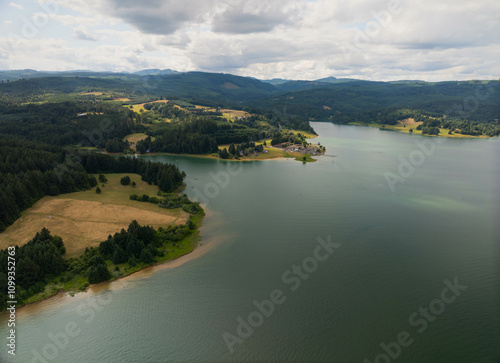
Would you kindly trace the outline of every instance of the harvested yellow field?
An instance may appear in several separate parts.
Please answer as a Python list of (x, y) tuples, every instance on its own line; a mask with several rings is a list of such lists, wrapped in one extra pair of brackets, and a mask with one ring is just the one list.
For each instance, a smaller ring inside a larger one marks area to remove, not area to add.
[(237, 118), (239, 118), (250, 117), (251, 115), (247, 112), (239, 110), (224, 109), (220, 109), (220, 111), (223, 115), (225, 117), (229, 120), (233, 120)]
[[(125, 105), (125, 106), (130, 108), (131, 105), (132, 107), (132, 108), (136, 113), (147, 111), (144, 109), (144, 105), (147, 103), (143, 103), (141, 104), (129, 105)], [(155, 100), (157, 101), (146, 102), (149, 103), (167, 103), (170, 101), (168, 100)]]
[[(136, 134), (131, 134), (124, 137), (123, 140), (123, 141), (127, 140), (132, 143), (136, 143), (139, 141), (146, 139), (149, 136), (144, 133), (134, 133)], [(152, 139), (154, 140), (154, 136)]]
[(398, 124), (400, 124), (412, 127), (417, 127), (417, 126), (422, 124), (424, 122), (417, 122), (412, 118), (408, 118), (406, 119), (400, 120), (399, 119)]
[(44, 227), (49, 229), (52, 234), (62, 237), (67, 250), (66, 257), (75, 257), (82, 253), (86, 247), (96, 246), (110, 234), (118, 232), (123, 228), (127, 228), (131, 221), (136, 220), (142, 225), (150, 225), (155, 228), (167, 226), (171, 224), (186, 224), (189, 214), (179, 209), (171, 210), (161, 208), (153, 204), (129, 200), (130, 193), (156, 195), (158, 188), (141, 181), (139, 175), (128, 174), (137, 183), (136, 187), (120, 185), (119, 179), (127, 174), (106, 174), (108, 181), (103, 188), (101, 183), (102, 194), (97, 194), (94, 187), (92, 190), (62, 195), (55, 197), (44, 197), (31, 208), (22, 213), (22, 217), (0, 234), (0, 249), (15, 245), (21, 245), (27, 242)]
[(89, 95), (102, 96), (103, 94), (103, 92), (84, 92), (86, 93), (81, 93), (81, 95)]

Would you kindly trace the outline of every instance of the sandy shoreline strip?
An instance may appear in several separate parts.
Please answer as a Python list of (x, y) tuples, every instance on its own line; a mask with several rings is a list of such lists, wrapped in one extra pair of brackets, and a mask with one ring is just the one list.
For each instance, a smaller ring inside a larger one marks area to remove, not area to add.
[[(218, 237), (216, 238), (202, 238), (199, 245), (192, 251), (174, 260), (164, 262), (146, 267), (129, 275), (121, 277), (109, 282), (104, 282), (97, 284), (89, 285), (85, 291), (77, 292), (73, 292), (61, 291), (55, 295), (33, 303), (27, 304), (17, 308), (16, 313), (18, 319), (22, 319), (34, 314), (50, 309), (57, 309), (69, 303), (73, 303), (80, 300), (83, 301), (96, 295), (103, 291), (109, 290), (115, 292), (124, 288), (128, 288), (133, 287), (135, 283), (148, 278), (159, 271), (176, 268), (183, 265), (204, 255), (215, 247), (228, 240), (229, 236)], [(210, 217), (214, 218), (216, 213), (209, 211), (204, 205), (205, 214), (205, 218)], [(7, 310), (0, 314), (0, 322), (8, 318)], [(203, 231), (211, 227), (204, 224), (199, 230), (203, 237)]]

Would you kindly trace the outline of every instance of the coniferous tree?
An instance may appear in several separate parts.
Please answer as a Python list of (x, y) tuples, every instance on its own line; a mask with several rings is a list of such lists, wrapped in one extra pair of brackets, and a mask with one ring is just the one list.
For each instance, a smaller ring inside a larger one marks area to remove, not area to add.
[(131, 181), (130, 177), (128, 175), (124, 177), (123, 176), (120, 180), (120, 183), (123, 185), (129, 185)]
[(119, 264), (127, 262), (128, 258), (129, 258), (125, 251), (119, 246), (116, 246), (113, 256), (112, 260), (114, 264)]
[(152, 262), (153, 262), (153, 256), (151, 252), (147, 249), (146, 248), (141, 251), (140, 258), (141, 262), (148, 264)]

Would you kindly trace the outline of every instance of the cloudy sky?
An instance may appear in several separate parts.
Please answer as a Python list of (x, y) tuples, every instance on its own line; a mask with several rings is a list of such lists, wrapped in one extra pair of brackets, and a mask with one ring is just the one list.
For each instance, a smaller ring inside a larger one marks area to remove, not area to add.
[(134, 71), (151, 68), (228, 73), (259, 78), (316, 79), (329, 76), (358, 78), (374, 80), (420, 79), (429, 81), (475, 79), (499, 79), (500, 72), (500, 2), (496, 0), (389, 0), (173, 0), (0, 0), (0, 69), (72, 70), (83, 69), (98, 71)]

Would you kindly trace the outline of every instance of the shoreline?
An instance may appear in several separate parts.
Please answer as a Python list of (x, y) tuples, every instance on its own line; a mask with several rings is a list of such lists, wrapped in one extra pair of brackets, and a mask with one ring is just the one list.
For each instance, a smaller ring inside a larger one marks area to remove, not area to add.
[[(264, 149), (272, 150), (274, 153), (266, 156), (267, 153), (259, 152), (257, 155), (253, 154), (254, 157), (241, 157), (237, 159), (232, 158), (224, 159), (215, 154), (191, 154), (179, 153), (157, 152), (150, 152), (143, 154), (137, 153), (137, 150), (134, 154), (120, 153), (111, 153), (101, 150), (102, 153), (114, 156), (131, 156), (135, 157), (150, 156), (182, 156), (198, 158), (219, 160), (239, 162), (244, 161), (255, 161), (279, 159), (287, 159), (291, 158), (301, 162), (300, 158), (305, 155), (307, 156), (306, 162), (313, 162), (317, 160), (312, 157), (324, 155), (324, 153), (315, 155), (290, 151), (284, 151), (280, 148), (269, 145), (264, 147)], [(320, 135), (309, 133), (307, 133), (307, 141), (318, 137)], [(219, 148), (229, 146), (227, 145), (219, 145)], [(301, 131), (291, 130), (300, 134)], [(261, 144), (263, 140), (255, 142)], [(276, 155), (276, 152), (280, 153), (282, 155)]]
[[(124, 288), (132, 287), (136, 283), (150, 277), (154, 274), (160, 271), (176, 268), (201, 257), (229, 239), (230, 235), (221, 236), (218, 234), (212, 237), (208, 237), (203, 243), (199, 242), (194, 249), (187, 253), (172, 260), (159, 262), (152, 265), (146, 266), (128, 275), (122, 276), (110, 281), (106, 281), (96, 284), (89, 285), (84, 291), (78, 291), (73, 294), (69, 291), (59, 291), (55, 294), (35, 302), (29, 303), (16, 308), (17, 317), (22, 319), (34, 314), (52, 309), (80, 300), (85, 303), (86, 299), (90, 299), (102, 291), (109, 290), (115, 293)], [(204, 207), (206, 211), (205, 217), (212, 218), (218, 214), (209, 210)], [(197, 230), (202, 234), (203, 230), (215, 227), (204, 224)], [(0, 321), (8, 318), (8, 311), (0, 312)]]
[[(371, 123), (364, 124), (364, 123), (355, 122), (353, 123), (349, 123), (344, 125), (351, 126), (360, 126), (365, 127), (378, 128), (379, 130), (399, 132), (405, 134), (413, 134), (423, 136), (442, 137), (451, 139), (455, 138), (456, 139), (490, 139), (496, 136), (481, 135), (477, 136), (471, 135), (456, 134), (456, 133), (450, 135), (446, 134), (431, 135), (427, 134), (422, 134), (420, 130), (414, 130), (413, 132), (409, 132), (409, 128), (394, 127), (396, 125), (390, 125)], [(314, 121), (317, 122), (323, 122), (321, 121)], [(439, 130), (444, 130), (443, 128)]]
[[(254, 161), (274, 160), (281, 159), (294, 159), (297, 161), (303, 161), (298, 159), (306, 155), (307, 159), (306, 162), (313, 162), (318, 160), (313, 158), (315, 156), (319, 157), (325, 154), (325, 152), (316, 155), (291, 151), (284, 151), (280, 148), (274, 147), (269, 145), (264, 147), (264, 149), (272, 150), (272, 151), (280, 153), (280, 155), (273, 154), (267, 155), (261, 152), (253, 156), (259, 156), (257, 157), (241, 157), (237, 159), (232, 158), (230, 159), (223, 159), (218, 156), (211, 154), (181, 154), (162, 152), (152, 152), (144, 154), (137, 154), (106, 153), (106, 154), (123, 156), (132, 155), (135, 157), (150, 156), (178, 156), (208, 159), (227, 161), (235, 162)], [(308, 138), (308, 140), (318, 137), (320, 135), (315, 135), (314, 137)]]
[[(233, 162), (263, 161), (275, 160), (292, 159), (298, 161), (302, 161), (296, 159), (300, 157), (306, 155), (315, 161), (318, 161), (313, 157), (318, 157), (324, 155), (324, 153), (315, 155), (293, 152), (288, 152), (292, 154), (272, 157), (252, 158), (228, 159), (222, 159), (216, 156), (203, 154), (179, 154), (160, 152), (155, 153), (139, 154), (133, 154), (138, 157), (147, 156), (179, 156), (196, 158), (217, 160)], [(114, 155), (126, 156), (126, 154), (116, 154)], [(311, 160), (306, 161), (311, 163)], [(298, 155), (291, 155), (295, 153)], [(286, 151), (282, 153), (287, 153)]]
[[(204, 244), (199, 244), (191, 251), (183, 255), (172, 260), (158, 262), (152, 265), (146, 266), (127, 275), (118, 277), (113, 280), (90, 285), (83, 291), (72, 291), (60, 290), (55, 294), (34, 302), (28, 303), (16, 308), (17, 317), (23, 318), (41, 311), (54, 308), (60, 305), (70, 303), (80, 299), (89, 298), (105, 290), (116, 291), (131, 286), (135, 283), (151, 276), (155, 273), (163, 270), (176, 268), (200, 257), (218, 245), (221, 241)], [(8, 311), (0, 312), (0, 320), (8, 318)]]
[[(110, 285), (119, 283), (125, 279), (131, 278), (132, 276), (140, 278), (141, 275), (150, 275), (157, 270), (177, 267), (200, 256), (208, 251), (211, 244), (205, 245), (201, 243), (201, 231), (205, 226), (204, 221), (208, 214), (214, 214), (208, 211), (204, 207), (204, 213), (201, 217), (200, 226), (194, 231), (192, 235), (187, 236), (186, 238), (192, 239), (192, 247), (184, 253), (172, 259), (168, 259), (151, 264), (132, 271), (122, 276), (115, 277), (110, 280), (86, 286), (84, 290), (72, 290), (58, 289), (55, 293), (25, 304), (16, 307), (16, 312), (24, 311), (29, 307), (34, 308), (45, 304), (50, 305), (52, 299), (59, 297), (59, 299), (72, 298), (100, 291), (105, 286), (109, 287)], [(0, 312), (0, 319), (8, 315), (8, 310)], [(196, 253), (200, 249), (203, 251)]]

